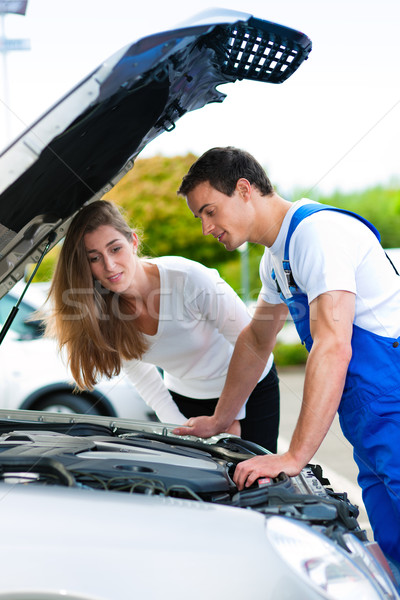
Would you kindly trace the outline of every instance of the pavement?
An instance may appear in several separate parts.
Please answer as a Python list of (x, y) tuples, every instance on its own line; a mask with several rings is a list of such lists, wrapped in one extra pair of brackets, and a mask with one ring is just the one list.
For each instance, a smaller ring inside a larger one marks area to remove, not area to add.
[[(361, 490), (357, 483), (357, 467), (353, 457), (352, 447), (342, 434), (337, 416), (336, 416), (330, 430), (316, 454), (310, 462), (320, 464), (323, 469), (324, 476), (328, 478), (335, 492), (347, 492), (349, 500), (359, 507), (360, 513), (358, 520), (361, 528), (365, 529), (369, 540), (374, 539), (362, 499)], [(282, 367), (278, 369), (280, 381), (281, 409), (280, 432), (278, 442), (278, 452), (284, 452), (288, 447), (300, 411), (304, 378), (304, 367)]]

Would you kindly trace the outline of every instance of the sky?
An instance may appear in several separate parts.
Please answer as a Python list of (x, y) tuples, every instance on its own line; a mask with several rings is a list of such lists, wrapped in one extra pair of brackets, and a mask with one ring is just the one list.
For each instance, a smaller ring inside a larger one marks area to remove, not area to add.
[(277, 191), (291, 200), (298, 190), (318, 190), (322, 193), (349, 192), (400, 180), (399, 148), (400, 112), (400, 37), (398, 33), (400, 18), (400, 2), (396, 0), (248, 0), (196, 0), (184, 3), (180, 0), (137, 1), (132, 0), (29, 0), (26, 16), (7, 15), (3, 20), (5, 34), (8, 39), (23, 38), (30, 40), (31, 50), (8, 53), (6, 61), (7, 87), (4, 86), (4, 60), (1, 64), (0, 108), (3, 112), (0, 130), (0, 150), (102, 62), (121, 48), (149, 34), (173, 28), (202, 10), (218, 7), (237, 10), (302, 31), (312, 39), (313, 49), (308, 59), (288, 81), (278, 85), (255, 82), (238, 82), (219, 87), (227, 96), (223, 104), (212, 104), (182, 117), (172, 132), (163, 134), (148, 145), (139, 156), (145, 158), (160, 154), (175, 156), (192, 152), (198, 156), (212, 146), (235, 145), (252, 153), (265, 168)]

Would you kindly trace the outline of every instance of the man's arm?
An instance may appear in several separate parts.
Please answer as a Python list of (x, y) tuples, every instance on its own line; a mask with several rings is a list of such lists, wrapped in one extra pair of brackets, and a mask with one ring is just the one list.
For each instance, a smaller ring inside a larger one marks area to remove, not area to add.
[(268, 304), (259, 298), (254, 315), (249, 325), (245, 327), (238, 337), (230, 363), (224, 388), (220, 397), (213, 416), (209, 417), (193, 417), (189, 419), (185, 426), (176, 428), (173, 432), (179, 435), (195, 435), (201, 437), (210, 437), (215, 434), (228, 431), (242, 405), (253, 390), (259, 379), (276, 341), (276, 336), (284, 324), (287, 314), (287, 307), (283, 304), (274, 305)]
[(282, 455), (259, 456), (240, 463), (235, 469), (234, 480), (239, 489), (250, 486), (257, 478), (265, 476), (275, 477), (282, 471), (291, 476), (297, 475), (312, 458), (322, 442), (332, 422), (340, 402), (351, 357), (351, 342), (355, 305), (355, 295), (349, 292), (335, 291), (322, 294), (310, 304), (310, 322), (313, 345), (306, 366), (302, 406), (297, 424), (288, 451)]

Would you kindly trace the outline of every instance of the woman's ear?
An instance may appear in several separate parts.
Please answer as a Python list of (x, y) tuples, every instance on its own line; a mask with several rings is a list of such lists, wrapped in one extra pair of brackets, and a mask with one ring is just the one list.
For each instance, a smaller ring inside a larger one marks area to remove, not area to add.
[(133, 249), (134, 253), (136, 253), (138, 248), (139, 242), (137, 234), (133, 231), (132, 232), (132, 241)]

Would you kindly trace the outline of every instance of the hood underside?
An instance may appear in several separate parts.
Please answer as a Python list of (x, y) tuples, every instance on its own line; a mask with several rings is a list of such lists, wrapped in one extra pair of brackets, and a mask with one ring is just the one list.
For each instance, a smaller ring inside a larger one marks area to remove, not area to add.
[(63, 237), (73, 216), (85, 203), (102, 197), (132, 168), (136, 157), (145, 146), (162, 132), (172, 130), (180, 117), (211, 102), (222, 102), (226, 96), (216, 89), (218, 85), (244, 79), (280, 84), (293, 74), (311, 51), (311, 42), (307, 36), (295, 30), (234, 11), (216, 11), (203, 15), (178, 29), (146, 37), (124, 48), (107, 60), (48, 111), (0, 155), (0, 298), (23, 276), (26, 264), (37, 262), (47, 243), (50, 249)]

